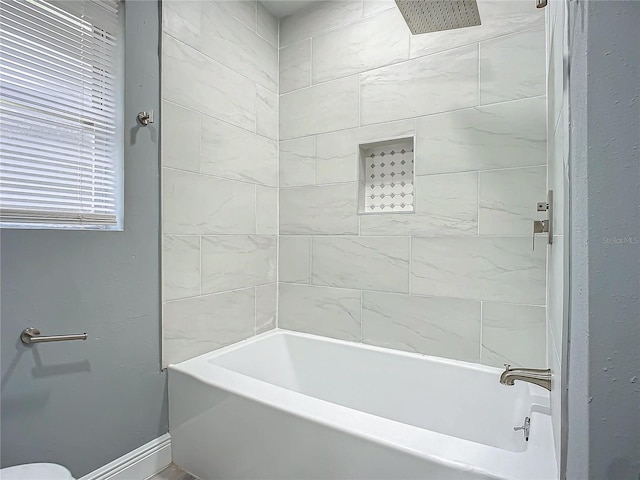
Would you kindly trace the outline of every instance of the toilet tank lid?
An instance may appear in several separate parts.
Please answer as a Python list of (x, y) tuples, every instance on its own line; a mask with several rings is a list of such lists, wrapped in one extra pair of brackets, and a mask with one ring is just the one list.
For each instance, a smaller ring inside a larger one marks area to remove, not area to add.
[(0, 480), (40, 480), (44, 479), (51, 480), (74, 480), (69, 470), (60, 465), (49, 463), (32, 463), (4, 468), (0, 470)]

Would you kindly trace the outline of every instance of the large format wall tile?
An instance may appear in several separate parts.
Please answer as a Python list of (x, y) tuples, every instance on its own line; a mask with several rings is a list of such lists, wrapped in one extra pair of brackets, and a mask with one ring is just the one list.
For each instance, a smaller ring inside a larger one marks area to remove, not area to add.
[(235, 126), (206, 116), (202, 122), (202, 138), (200, 160), (200, 172), (227, 178), (240, 180), (277, 187), (278, 163), (278, 149), (277, 142)]
[(278, 231), (278, 188), (265, 187), (260, 185), (255, 185), (256, 205), (256, 233), (260, 234), (277, 235)]
[(278, 139), (278, 94), (256, 84), (256, 133), (267, 137), (276, 140)]
[(358, 126), (358, 76), (352, 76), (296, 91), (280, 96), (280, 138), (283, 140), (348, 128)]
[(276, 282), (276, 237), (263, 235), (244, 236), (228, 235), (220, 236), (203, 236), (201, 245), (202, 293), (206, 294)]
[(546, 252), (544, 239), (538, 238), (536, 250), (531, 250), (531, 237), (471, 237), (467, 238), (412, 238), (412, 264), (411, 293), (437, 296), (540, 305), (545, 305), (545, 266)]
[(515, 305), (487, 302), (483, 302), (482, 309), (482, 364), (501, 367), (506, 363), (516, 367), (545, 368), (546, 356), (545, 308), (541, 306)]
[(207, 26), (202, 31), (202, 43), (201, 50), (204, 54), (265, 87), (273, 91), (277, 91), (278, 67), (278, 49), (261, 37), (253, 30), (225, 14), (224, 8), (217, 2), (208, 1), (203, 3), (203, 25)]
[(416, 177), (414, 182), (415, 212), (411, 214), (373, 214), (360, 216), (360, 235), (412, 235), (417, 236), (478, 235), (478, 174), (474, 172), (457, 174), (424, 176)]
[(432, 32), (427, 35), (416, 35), (411, 38), (411, 58), (422, 56), (469, 44), (538, 26), (544, 26), (545, 18), (544, 10), (532, 8), (527, 1), (515, 0), (478, 0), (478, 6), (482, 25), (438, 32)]
[(480, 302), (475, 301), (425, 297), (407, 295), (363, 292), (363, 342), (371, 344), (391, 348), (467, 361), (478, 362), (480, 355)]
[(489, 40), (480, 44), (480, 100), (482, 104), (492, 103), (536, 96), (545, 94), (546, 89), (545, 74), (545, 33), (544, 28), (513, 34), (505, 37)]
[(312, 243), (312, 274), (311, 283), (317, 285), (325, 285), (339, 287), (407, 293), (409, 289), (409, 238), (401, 237), (314, 237)]
[(370, 124), (424, 115), (478, 105), (478, 52), (477, 45), (463, 47), (362, 73), (360, 77), (360, 107), (362, 124)]
[(316, 153), (315, 176), (316, 184), (344, 182), (357, 180), (358, 162), (358, 144), (391, 139), (393, 138), (411, 136), (415, 134), (415, 120), (410, 119), (376, 125), (372, 125), (319, 135), (316, 138)]
[(163, 366), (182, 361), (252, 336), (255, 328), (255, 288), (249, 288), (230, 292), (167, 302), (163, 305), (163, 330), (164, 334), (163, 351)]
[(250, 130), (254, 130), (256, 121), (255, 104), (256, 86), (252, 81), (204, 55), (191, 47), (167, 35), (163, 35), (163, 44), (162, 88), (164, 99), (187, 107)]
[(546, 100), (541, 97), (450, 112), (419, 118), (417, 122), (417, 130), (416, 171), (418, 175), (427, 174), (539, 165), (546, 165)]
[(347, 26), (318, 36), (313, 38), (312, 69), (312, 83), (318, 83), (342, 77), (398, 62), (409, 58), (409, 30), (399, 10), (395, 9), (390, 9)]
[(349, 183), (321, 186), (280, 189), (280, 234), (358, 234), (357, 201), (357, 183)]
[(200, 48), (202, 14), (202, 8), (203, 2), (199, 1), (175, 1), (171, 0), (162, 2), (162, 27), (163, 31), (197, 49)]
[(314, 185), (315, 181), (314, 162), (314, 137), (304, 137), (304, 138), (280, 142), (279, 159), (279, 177), (280, 187), (286, 187)]
[(280, 46), (283, 47), (299, 41), (349, 24), (359, 20), (362, 16), (362, 0), (345, 0), (337, 2), (313, 2), (307, 7), (289, 16), (282, 19), (280, 25)]
[(256, 289), (256, 316), (255, 333), (259, 334), (275, 328), (277, 320), (277, 283), (272, 283), (272, 284), (257, 286)]
[(278, 46), (278, 19), (271, 14), (259, 1), (257, 4), (257, 26), (256, 30), (258, 34), (270, 43), (277, 48)]
[(163, 112), (161, 125), (162, 133), (162, 162), (164, 166), (197, 172), (199, 171), (200, 157), (201, 125), (201, 114), (164, 100), (162, 104)]
[(311, 81), (311, 40), (307, 39), (280, 49), (279, 64), (279, 69), (280, 93), (283, 94), (302, 88), (309, 86)]
[(162, 235), (162, 262), (163, 284), (163, 300), (170, 300), (200, 295), (200, 236), (184, 236)]
[[(227, 11), (230, 14), (235, 18), (254, 31), (257, 29), (257, 0), (234, 0), (230, 1), (222, 0), (215, 2), (223, 6)], [(222, 17), (229, 18), (227, 14), (221, 14)]]
[(281, 283), (279, 287), (279, 318), (278, 325), (282, 328), (347, 340), (360, 340), (361, 328), (361, 300), (359, 291), (343, 289)]
[(480, 235), (524, 235), (531, 234), (534, 220), (547, 218), (547, 213), (536, 212), (536, 202), (545, 201), (547, 194), (546, 184), (547, 176), (547, 170), (545, 166), (479, 172), (479, 215)]
[(363, 16), (367, 17), (388, 9), (395, 8), (397, 4), (392, 0), (363, 0)]
[(311, 241), (310, 237), (304, 236), (279, 236), (279, 255), (278, 259), (279, 275), (279, 281), (283, 282), (302, 283), (310, 283), (310, 263), (311, 259), (310, 255)]
[(255, 189), (254, 185), (169, 169), (163, 167), (163, 231), (167, 234), (202, 234), (255, 233)]

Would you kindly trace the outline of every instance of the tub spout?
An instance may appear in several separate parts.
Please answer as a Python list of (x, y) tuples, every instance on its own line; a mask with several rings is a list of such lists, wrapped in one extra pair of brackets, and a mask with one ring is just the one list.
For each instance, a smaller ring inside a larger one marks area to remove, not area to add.
[(519, 380), (535, 384), (544, 388), (550, 391), (551, 389), (551, 369), (513, 368), (509, 365), (505, 364), (505, 370), (500, 377), (500, 383), (507, 385), (514, 385), (514, 381)]

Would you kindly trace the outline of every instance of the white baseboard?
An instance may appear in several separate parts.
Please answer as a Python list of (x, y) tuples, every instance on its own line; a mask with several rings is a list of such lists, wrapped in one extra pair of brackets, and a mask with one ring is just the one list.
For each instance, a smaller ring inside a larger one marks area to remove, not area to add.
[(80, 480), (145, 480), (167, 467), (172, 462), (171, 449), (171, 441), (170, 434), (168, 433), (130, 452), (102, 467), (82, 477)]

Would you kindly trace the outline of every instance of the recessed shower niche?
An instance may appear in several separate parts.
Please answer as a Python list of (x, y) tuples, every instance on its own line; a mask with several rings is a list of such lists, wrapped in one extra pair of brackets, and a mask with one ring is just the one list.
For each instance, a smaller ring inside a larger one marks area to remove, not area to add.
[(406, 137), (363, 144), (359, 144), (359, 214), (408, 213), (414, 212), (414, 137)]

